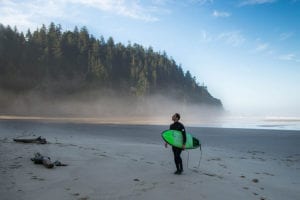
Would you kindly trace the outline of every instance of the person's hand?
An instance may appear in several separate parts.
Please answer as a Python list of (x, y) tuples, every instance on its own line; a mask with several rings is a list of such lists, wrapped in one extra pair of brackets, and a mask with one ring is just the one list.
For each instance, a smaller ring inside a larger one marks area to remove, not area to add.
[(169, 147), (168, 146), (167, 142), (166, 144), (165, 142), (165, 148)]
[(185, 150), (185, 144), (183, 144), (182, 149)]

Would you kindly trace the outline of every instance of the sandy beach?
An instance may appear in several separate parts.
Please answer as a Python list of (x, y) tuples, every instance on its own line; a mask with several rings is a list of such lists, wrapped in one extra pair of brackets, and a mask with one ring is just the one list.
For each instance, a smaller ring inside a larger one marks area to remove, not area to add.
[[(184, 171), (182, 175), (174, 175), (175, 168), (171, 148), (165, 148), (160, 134), (163, 130), (168, 129), (168, 125), (126, 125), (77, 123), (63, 122), (50, 122), (30, 120), (0, 120), (0, 196), (2, 200), (16, 199), (21, 200), (76, 199), (80, 200), (109, 199), (141, 199), (145, 200), (160, 199), (165, 200), (172, 199), (207, 199), (211, 200), (220, 199), (226, 200), (239, 199), (251, 199), (293, 200), (300, 199), (300, 131), (216, 128), (206, 128), (186, 127), (187, 131), (202, 140), (202, 157), (199, 168), (197, 167), (200, 157), (199, 149), (182, 152)], [(41, 165), (35, 165), (30, 159), (37, 152), (50, 157), (52, 161), (58, 160), (69, 165), (64, 167), (57, 166), (50, 170)], [(49, 144), (27, 144), (14, 142), (12, 138), (33, 138), (39, 136), (46, 138)]]

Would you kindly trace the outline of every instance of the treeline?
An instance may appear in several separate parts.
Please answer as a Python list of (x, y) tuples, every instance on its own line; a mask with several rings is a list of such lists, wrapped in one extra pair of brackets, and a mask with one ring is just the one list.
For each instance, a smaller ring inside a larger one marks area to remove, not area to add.
[(28, 30), (26, 34), (17, 31), (17, 28), (13, 28), (0, 24), (0, 88), (6, 90), (18, 93), (32, 90), (52, 92), (55, 94), (71, 94), (88, 90), (109, 89), (123, 95), (129, 96), (146, 97), (153, 94), (162, 94), (175, 98), (181, 102), (188, 102), (199, 103), (222, 106), (221, 101), (211, 96), (205, 86), (200, 86), (196, 81), (189, 71), (184, 72), (182, 68), (173, 59), (168, 57), (166, 53), (154, 52), (151, 47), (147, 48), (137, 44), (128, 43), (127, 46), (120, 43), (115, 43), (112, 37), (105, 40), (102, 35), (99, 40), (89, 33), (86, 27), (83, 27), (79, 30), (76, 26), (73, 31), (62, 31), (61, 26), (51, 23), (48, 28), (44, 25), (40, 28), (34, 31)]

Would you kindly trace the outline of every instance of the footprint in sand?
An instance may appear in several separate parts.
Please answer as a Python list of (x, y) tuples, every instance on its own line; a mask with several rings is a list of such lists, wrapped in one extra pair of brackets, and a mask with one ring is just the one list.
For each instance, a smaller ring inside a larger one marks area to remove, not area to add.
[(93, 155), (101, 157), (110, 157), (104, 154), (97, 153), (93, 153)]
[(211, 159), (207, 159), (207, 161), (221, 161), (221, 158), (209, 158)]
[(45, 181), (45, 179), (44, 178), (40, 178), (36, 176), (32, 176), (31, 178), (32, 180)]
[(19, 164), (13, 164), (8, 167), (11, 169), (17, 169), (23, 166)]
[(252, 179), (253, 184), (254, 183), (258, 183), (259, 181), (259, 180), (255, 178), (256, 179)]
[(274, 176), (276, 175), (266, 172), (261, 173), (268, 176)]
[(142, 186), (144, 186), (140, 189), (138, 189), (138, 191), (147, 192), (147, 191), (155, 189), (157, 184), (159, 183), (155, 182), (151, 183), (147, 183), (143, 181), (139, 184), (137, 185)]
[(82, 197), (77, 200), (88, 200), (89, 199), (88, 195), (87, 197)]
[(253, 193), (255, 196), (260, 195), (254, 192)]
[(216, 177), (220, 179), (223, 179), (223, 177), (219, 175), (215, 174), (207, 173), (202, 173), (205, 175), (212, 177)]
[(225, 169), (227, 169), (227, 166), (223, 164), (219, 164), (219, 166)]

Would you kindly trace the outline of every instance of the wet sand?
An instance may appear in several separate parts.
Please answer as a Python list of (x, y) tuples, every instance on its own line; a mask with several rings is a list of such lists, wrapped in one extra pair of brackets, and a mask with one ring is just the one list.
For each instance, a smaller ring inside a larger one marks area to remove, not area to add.
[[(160, 134), (163, 130), (167, 129), (169, 125), (127, 125), (75, 123), (63, 122), (62, 123), (30, 120), (0, 120), (0, 193), (1, 199), (93, 199), (179, 199), (267, 199), (300, 199), (300, 131), (245, 129), (205, 128), (186, 127), (186, 130), (202, 140), (202, 157), (199, 168), (197, 167), (200, 157), (199, 149), (183, 152), (184, 172), (181, 176), (173, 174), (175, 168), (170, 147), (165, 149)], [(48, 169), (41, 165), (34, 165), (30, 159), (36, 151), (50, 157), (52, 161), (58, 160), (68, 164), (68, 166)], [(26, 144), (13, 142), (13, 138), (21, 137), (30, 138), (38, 136), (45, 137), (50, 144)]]

